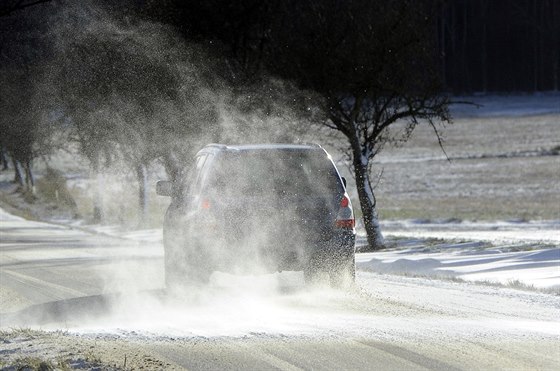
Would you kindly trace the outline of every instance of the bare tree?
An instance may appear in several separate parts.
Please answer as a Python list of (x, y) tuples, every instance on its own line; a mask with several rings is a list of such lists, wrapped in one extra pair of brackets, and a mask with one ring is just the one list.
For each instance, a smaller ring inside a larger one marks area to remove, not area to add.
[[(138, 191), (139, 225), (144, 224), (148, 211), (148, 169), (155, 160), (162, 160), (171, 178), (176, 177), (185, 162), (200, 146), (197, 142), (206, 136), (211, 136), (213, 127), (217, 121), (215, 94), (209, 86), (212, 82), (205, 70), (210, 64), (201, 51), (187, 46), (170, 29), (147, 21), (132, 25), (113, 18), (99, 9), (92, 15), (84, 16), (90, 23), (89, 27), (82, 30), (76, 25), (66, 23), (63, 29), (57, 30), (62, 40), (59, 46), (57, 59), (52, 64), (52, 84), (57, 90), (53, 104), (64, 108), (66, 116), (72, 123), (74, 128), (73, 139), (80, 144), (81, 151), (88, 158), (99, 185), (94, 197), (94, 218), (99, 221), (102, 217), (102, 171), (104, 166), (117, 158), (124, 161), (136, 176)], [(84, 10), (77, 8), (70, 8), (71, 13), (78, 17)]]
[[(42, 33), (44, 29), (39, 21), (40, 15), (36, 12), (17, 12), (14, 16), (4, 17), (0, 23), (0, 112), (0, 141), (3, 154), (3, 167), (7, 165), (5, 153), (9, 155), (12, 162), (15, 174), (14, 181), (19, 184), (20, 188), (28, 194), (33, 194), (35, 190), (35, 180), (33, 172), (33, 161), (36, 157), (46, 154), (50, 148), (48, 127), (42, 126), (40, 122), (43, 108), (41, 104), (34, 102), (37, 92), (37, 82), (44, 71), (42, 59), (49, 51), (42, 43), (43, 38)], [(5, 4), (11, 8), (26, 4), (20, 1), (16, 4)]]
[[(432, 2), (424, 2), (400, 0), (380, 1), (351, 0), (347, 1), (323, 0), (302, 3), (297, 1), (285, 3), (286, 8), (271, 31), (271, 46), (267, 67), (275, 73), (298, 82), (302, 86), (322, 93), (326, 115), (324, 125), (343, 134), (346, 143), (343, 149), (351, 160), (370, 248), (377, 249), (384, 245), (376, 208), (376, 201), (370, 179), (369, 164), (387, 142), (406, 141), (416, 126), (422, 123), (430, 124), (441, 143), (438, 124), (450, 121), (448, 109), (449, 99), (441, 94), (440, 77), (437, 71), (434, 22), (432, 18)], [(402, 124), (402, 130), (393, 129)]]
[[(370, 171), (370, 164), (373, 159), (386, 143), (393, 141), (406, 141), (416, 126), (423, 121), (432, 126), (436, 135), (440, 138), (437, 125), (442, 119), (448, 120), (447, 106), (449, 102), (444, 98), (415, 96), (411, 94), (393, 92), (377, 98), (367, 95), (350, 94), (332, 103), (330, 110), (330, 119), (326, 121), (325, 125), (344, 134), (350, 146), (346, 152), (352, 163), (366, 231), (370, 248), (375, 249), (383, 247), (384, 241), (380, 228), (378, 214), (376, 208), (376, 200), (371, 182)], [(393, 135), (389, 129), (400, 121), (405, 123), (404, 129)]]

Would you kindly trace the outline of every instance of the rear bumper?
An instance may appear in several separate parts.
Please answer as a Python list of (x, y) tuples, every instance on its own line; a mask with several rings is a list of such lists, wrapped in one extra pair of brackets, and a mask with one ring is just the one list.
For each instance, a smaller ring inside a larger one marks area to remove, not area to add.
[[(238, 270), (251, 270), (255, 268), (272, 272), (286, 270), (302, 270), (312, 261), (323, 261), (327, 262), (345, 260), (354, 255), (355, 251), (355, 233), (348, 231), (334, 234), (327, 240), (310, 240), (297, 242), (289, 239), (279, 239), (274, 241), (260, 242), (256, 241), (247, 245), (241, 244), (237, 241), (229, 241), (226, 245), (226, 252), (222, 254), (217, 265), (217, 270), (227, 270), (231, 268)], [(213, 250), (213, 242), (206, 240), (200, 248)]]
[(355, 230), (333, 230), (326, 238), (297, 237), (288, 235), (284, 236), (251, 235), (237, 236), (231, 233), (226, 233), (218, 228), (204, 228), (198, 227), (179, 234), (173, 243), (166, 243), (166, 254), (171, 253), (170, 248), (174, 251), (173, 255), (182, 260), (190, 260), (195, 256), (197, 261), (204, 261), (210, 269), (227, 272), (252, 271), (266, 271), (270, 272), (286, 270), (303, 270), (311, 260), (328, 262), (343, 259), (347, 259), (355, 254)]
[(347, 257), (355, 254), (355, 233), (344, 231), (333, 235), (332, 238), (327, 241), (312, 246), (309, 253), (315, 258), (321, 258), (325, 259), (341, 257)]

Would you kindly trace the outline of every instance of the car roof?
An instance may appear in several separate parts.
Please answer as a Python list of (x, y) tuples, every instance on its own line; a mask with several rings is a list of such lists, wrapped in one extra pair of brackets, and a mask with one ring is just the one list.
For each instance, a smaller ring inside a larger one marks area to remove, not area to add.
[(308, 144), (291, 144), (271, 143), (269, 144), (258, 144), (236, 145), (214, 144), (209, 144), (204, 147), (200, 152), (204, 152), (239, 151), (247, 151), (270, 150), (322, 150), (322, 147), (320, 145), (312, 143)]

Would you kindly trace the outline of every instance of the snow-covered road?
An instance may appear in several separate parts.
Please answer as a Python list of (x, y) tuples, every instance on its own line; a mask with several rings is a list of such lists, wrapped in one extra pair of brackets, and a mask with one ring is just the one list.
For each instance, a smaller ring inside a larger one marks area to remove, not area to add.
[[(306, 288), (300, 272), (250, 276), (238, 276), (214, 273), (210, 286), (203, 289), (190, 288), (179, 295), (170, 295), (162, 290), (162, 245), (92, 234), (46, 223), (31, 222), (0, 212), (0, 328), (0, 362), (7, 362), (21, 356), (56, 357), (74, 357), (85, 354), (100, 358), (103, 365), (123, 366), (125, 357), (127, 367), (155, 369), (399, 369), (558, 369), (560, 365), (560, 298), (555, 295), (456, 281), (380, 273), (389, 255), (397, 252), (358, 254), (358, 288), (349, 292), (334, 291), (324, 287)], [(453, 265), (449, 260), (442, 259), (436, 269)], [(19, 327), (48, 330), (44, 332), (21, 331)], [(401, 249), (413, 265), (411, 254)], [(536, 253), (551, 254), (549, 248)]]

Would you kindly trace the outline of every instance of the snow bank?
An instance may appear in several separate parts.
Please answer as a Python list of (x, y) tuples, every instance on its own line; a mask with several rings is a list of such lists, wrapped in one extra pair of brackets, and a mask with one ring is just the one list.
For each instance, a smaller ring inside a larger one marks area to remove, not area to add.
[(502, 251), (500, 247), (482, 248), (472, 243), (470, 248), (461, 245), (448, 244), (446, 248), (432, 249), (423, 246), (399, 250), (357, 254), (356, 260), (358, 269), (380, 273), (403, 274), (414, 276), (418, 275), (442, 278), (458, 278), (469, 281), (481, 281), (516, 286), (530, 286), (553, 289), (560, 288), (560, 248), (556, 247), (538, 250), (522, 251)]
[(23, 218), (10, 214), (1, 208), (0, 209), (0, 222), (13, 221), (20, 221), (24, 220)]

